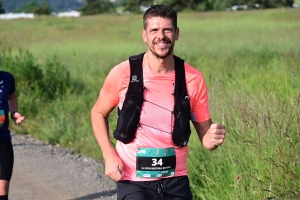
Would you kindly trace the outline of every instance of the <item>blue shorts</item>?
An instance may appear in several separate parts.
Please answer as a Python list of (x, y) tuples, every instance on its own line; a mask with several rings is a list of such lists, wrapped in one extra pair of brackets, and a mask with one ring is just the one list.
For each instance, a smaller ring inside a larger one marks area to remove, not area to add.
[(175, 200), (192, 200), (192, 194), (190, 190), (189, 180), (187, 176), (179, 176), (181, 177), (163, 178), (159, 180), (151, 181), (117, 181), (117, 200)]
[(14, 155), (12, 143), (10, 138), (8, 139), (0, 139), (0, 179), (8, 181), (10, 181), (12, 175), (14, 160)]

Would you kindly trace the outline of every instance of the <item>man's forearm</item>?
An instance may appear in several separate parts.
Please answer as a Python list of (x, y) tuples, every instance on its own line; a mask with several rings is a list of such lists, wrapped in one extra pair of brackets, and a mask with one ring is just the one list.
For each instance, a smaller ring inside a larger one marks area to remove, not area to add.
[(105, 160), (109, 157), (116, 154), (113, 146), (110, 140), (109, 133), (109, 128), (108, 121), (107, 117), (104, 116), (93, 109), (91, 113), (92, 125), (94, 132), (94, 134), (102, 152), (103, 157)]
[(14, 94), (9, 96), (8, 102), (9, 108), (10, 113), (13, 113), (18, 111), (18, 106), (17, 97), (15, 93)]

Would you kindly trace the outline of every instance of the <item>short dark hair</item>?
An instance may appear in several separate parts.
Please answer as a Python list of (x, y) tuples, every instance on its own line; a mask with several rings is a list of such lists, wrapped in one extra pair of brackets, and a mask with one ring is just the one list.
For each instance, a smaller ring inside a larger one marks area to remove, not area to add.
[(145, 13), (144, 12), (143, 21), (144, 29), (146, 29), (147, 25), (146, 19), (153, 17), (159, 17), (171, 19), (173, 24), (174, 28), (177, 28), (177, 15), (176, 11), (171, 8), (171, 7), (163, 5), (154, 5), (147, 9)]

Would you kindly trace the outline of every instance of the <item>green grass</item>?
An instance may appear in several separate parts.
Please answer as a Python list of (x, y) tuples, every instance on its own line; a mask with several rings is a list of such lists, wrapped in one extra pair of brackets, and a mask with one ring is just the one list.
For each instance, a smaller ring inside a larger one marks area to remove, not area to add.
[[(204, 75), (209, 91), (210, 108), (213, 121), (226, 124), (227, 136), (225, 143), (214, 152), (203, 150), (194, 130), (189, 145), (190, 152), (188, 161), (191, 186), (195, 199), (211, 200), (270, 199), (282, 199), (287, 200), (300, 199), (300, 135), (300, 107), (299, 103), (300, 87), (300, 23), (300, 13), (298, 9), (279, 9), (275, 10), (234, 12), (179, 13), (178, 25), (180, 29), (180, 37), (175, 48), (175, 54), (183, 58), (190, 64), (199, 69)], [(90, 111), (97, 98), (104, 79), (111, 68), (131, 55), (146, 51), (146, 46), (141, 39), (142, 15), (115, 16), (111, 15), (98, 15), (100, 16), (73, 18), (37, 17), (33, 20), (22, 20), (0, 21), (0, 51), (5, 52), (11, 47), (11, 55), (0, 54), (0, 67), (18, 73), (20, 110), (26, 117), (26, 121), (20, 126), (12, 125), (12, 129), (19, 133), (29, 134), (54, 144), (59, 144), (86, 155), (101, 160), (102, 156), (93, 134), (90, 121)], [(38, 74), (37, 69), (41, 69), (43, 73), (40, 86), (30, 85), (26, 81), (33, 74)], [(110, 119), (111, 130), (115, 128), (116, 121), (116, 112), (114, 111)], [(69, 85), (58, 85), (61, 80), (67, 80), (65, 72), (70, 72)], [(8, 65), (1, 65), (5, 57), (10, 61)], [(28, 50), (29, 55), (20, 53), (18, 49)], [(50, 92), (61, 86), (63, 91)], [(51, 69), (57, 65), (57, 71), (47, 72)]]

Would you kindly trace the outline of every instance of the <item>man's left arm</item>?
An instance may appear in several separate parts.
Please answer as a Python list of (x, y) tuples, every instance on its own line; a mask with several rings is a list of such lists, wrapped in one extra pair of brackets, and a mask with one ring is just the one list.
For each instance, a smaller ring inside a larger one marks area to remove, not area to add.
[(25, 117), (21, 115), (18, 111), (18, 105), (17, 96), (15, 92), (13, 94), (9, 95), (8, 100), (9, 110), (11, 114), (11, 117), (15, 122), (17, 124), (23, 123), (22, 122), (25, 118)]
[(225, 138), (226, 132), (225, 127), (223, 124), (219, 124), (217, 123), (213, 124), (211, 119), (208, 120), (203, 122), (193, 122), (193, 124), (197, 132), (199, 138), (202, 144), (206, 149), (211, 150), (215, 150), (219, 145), (223, 144)]

